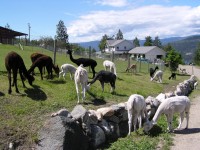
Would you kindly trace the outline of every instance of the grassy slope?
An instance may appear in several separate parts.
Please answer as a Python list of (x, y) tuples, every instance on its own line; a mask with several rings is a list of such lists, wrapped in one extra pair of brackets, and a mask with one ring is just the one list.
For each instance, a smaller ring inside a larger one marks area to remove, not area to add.
[[(18, 88), (21, 93), (17, 94), (14, 89), (11, 95), (8, 94), (8, 84), (7, 73), (4, 64), (4, 58), (9, 51), (15, 51), (22, 56), (23, 59), (28, 70), (31, 65), (30, 55), (34, 52), (40, 52), (53, 57), (53, 53), (40, 48), (26, 47), (25, 46), (24, 51), (20, 50), (18, 46), (0, 45), (0, 103), (1, 101), (0, 110), (0, 149), (5, 148), (10, 142), (14, 142), (24, 146), (29, 145), (37, 141), (37, 132), (41, 127), (45, 120), (49, 117), (51, 113), (64, 107), (71, 111), (77, 102), (77, 98), (75, 90), (74, 81), (71, 81), (68, 73), (65, 81), (56, 77), (52, 80), (47, 80), (45, 77), (42, 82), (37, 68), (35, 70), (37, 74), (32, 88), (26, 80), (25, 84), (28, 87), (24, 89), (18, 74)], [(86, 95), (86, 100), (88, 104), (83, 106), (88, 109), (96, 109), (104, 106), (127, 101), (128, 97), (132, 94), (138, 93), (146, 97), (150, 95), (155, 96), (161, 92), (165, 92), (170, 90), (181, 81), (188, 78), (187, 76), (178, 76), (176, 81), (168, 80), (170, 72), (165, 69), (163, 84), (159, 84), (149, 81), (148, 67), (146, 64), (142, 64), (142, 68), (141, 72), (134, 75), (129, 74), (124, 72), (128, 62), (120, 61), (115, 61), (117, 67), (118, 77), (116, 84), (116, 94), (110, 94), (110, 86), (105, 85), (105, 91), (103, 94), (99, 81), (92, 85), (90, 90)], [(121, 138), (110, 146), (107, 148), (114, 149), (129, 149), (135, 147), (135, 146), (141, 149), (153, 149), (158, 142), (158, 138), (167, 139), (163, 141), (166, 141), (170, 142), (170, 138), (168, 134), (164, 132), (159, 132), (157, 130), (149, 135), (144, 135), (142, 132), (137, 134), (133, 133), (129, 138)], [(72, 63), (66, 55), (57, 54), (56, 63), (60, 66), (65, 63)], [(103, 69), (102, 60), (100, 59), (96, 59), (98, 64), (96, 70), (99, 71)], [(159, 124), (166, 127), (166, 122), (161, 119)], [(92, 73), (90, 72), (88, 77), (92, 77)], [(164, 142), (163, 146), (169, 143)], [(80, 56), (75, 56), (73, 57), (77, 58)], [(129, 147), (125, 146), (129, 144)], [(145, 145), (141, 143), (146, 143)]]

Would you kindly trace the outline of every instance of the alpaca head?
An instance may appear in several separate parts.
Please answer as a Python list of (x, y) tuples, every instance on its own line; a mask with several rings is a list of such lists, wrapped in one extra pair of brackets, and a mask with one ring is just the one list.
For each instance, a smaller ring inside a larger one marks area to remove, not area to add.
[(67, 50), (67, 54), (72, 54), (72, 50)]
[(59, 74), (59, 70), (60, 72), (58, 65), (56, 65), (55, 68), (55, 72), (58, 76)]
[(148, 121), (144, 123), (143, 128), (146, 133), (150, 130), (152, 129), (152, 128), (156, 123), (152, 121)]

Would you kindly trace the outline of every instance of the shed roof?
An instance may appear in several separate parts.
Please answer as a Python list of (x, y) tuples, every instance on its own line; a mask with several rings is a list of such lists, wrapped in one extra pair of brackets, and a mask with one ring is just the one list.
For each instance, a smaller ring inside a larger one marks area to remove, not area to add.
[(156, 48), (162, 50), (163, 52), (163, 50), (156, 46), (139, 46), (141, 47), (136, 47), (129, 51), (130, 54), (145, 54), (152, 50)]
[(29, 35), (21, 32), (20, 32), (5, 28), (0, 26), (0, 38), (13, 38), (17, 36), (18, 36)]

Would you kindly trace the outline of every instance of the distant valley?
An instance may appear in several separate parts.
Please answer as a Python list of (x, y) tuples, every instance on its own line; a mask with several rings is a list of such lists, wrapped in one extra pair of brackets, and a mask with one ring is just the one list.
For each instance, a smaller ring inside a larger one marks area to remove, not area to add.
[[(180, 52), (185, 62), (188, 63), (192, 61), (193, 57), (198, 45), (199, 42), (200, 44), (200, 35), (192, 35), (194, 36), (180, 37), (174, 37), (162, 39), (160, 39), (162, 43), (162, 45), (165, 45), (169, 43), (179, 52)], [(93, 48), (97, 51), (99, 51), (99, 47), (98, 46), (100, 41), (89, 41), (91, 42), (87, 42), (77, 43), (81, 46), (85, 48), (89, 48), (90, 45), (92, 49)], [(143, 45), (145, 41), (144, 40), (140, 40), (140, 45)]]

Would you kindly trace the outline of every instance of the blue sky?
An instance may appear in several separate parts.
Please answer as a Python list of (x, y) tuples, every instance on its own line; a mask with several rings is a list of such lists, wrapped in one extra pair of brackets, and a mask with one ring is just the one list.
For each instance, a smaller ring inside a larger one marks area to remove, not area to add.
[(196, 34), (200, 34), (200, 5), (199, 0), (67, 0), (34, 0), (30, 1), (24, 0), (1, 0), (0, 13), (0, 26), (4, 26), (9, 23), (11, 29), (28, 34), (28, 23), (30, 23), (31, 29), (31, 39), (38, 39), (42, 36), (49, 36), (54, 37), (56, 34), (56, 26), (61, 19), (67, 28), (67, 32), (69, 36), (69, 42), (85, 42), (99, 40), (106, 34), (109, 36), (116, 35), (119, 29), (123, 32), (124, 38), (130, 40), (136, 37), (143, 39), (147, 36), (163, 38), (178, 36), (187, 36)]

